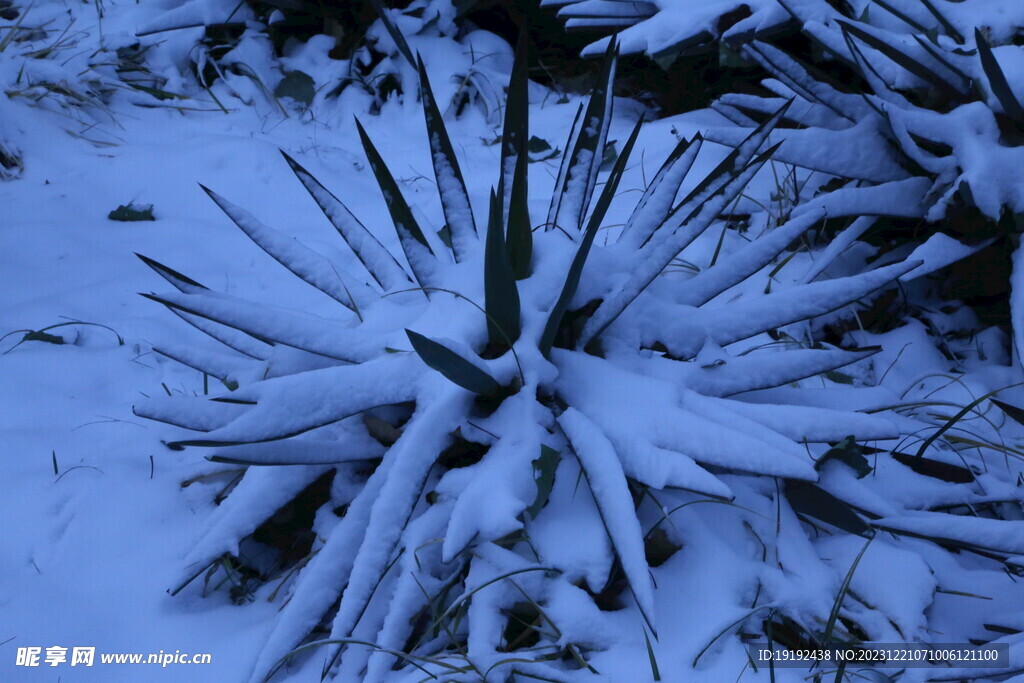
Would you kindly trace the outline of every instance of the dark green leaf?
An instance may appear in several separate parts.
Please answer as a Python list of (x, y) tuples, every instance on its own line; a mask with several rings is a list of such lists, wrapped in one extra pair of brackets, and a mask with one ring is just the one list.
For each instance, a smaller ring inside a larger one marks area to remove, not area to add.
[(980, 30), (976, 28), (975, 35), (980, 61), (993, 93), (997, 98), (1002, 106), (1004, 113), (1014, 121), (1018, 123), (1024, 124), (1024, 108), (1017, 99), (1009, 85), (1004, 74), (989, 45)]
[(434, 98), (423, 61), (419, 58), (418, 65), (421, 93), (433, 167), (445, 220), (451, 233), (452, 250), (456, 263), (464, 260), (476, 239), (477, 232), (469, 199), (464, 180), (440, 111)]
[(834, 370), (824, 372), (824, 377), (831, 381), (842, 384), (849, 385), (854, 384), (854, 377), (844, 373)]
[(991, 402), (1002, 410), (1006, 415), (1019, 424), (1024, 425), (1024, 409), (1015, 406), (995, 399), (990, 399)]
[(531, 519), (535, 519), (548, 500), (553, 487), (556, 469), (561, 459), (560, 452), (542, 444), (540, 456), (533, 461), (534, 473), (537, 489), (537, 495), (531, 505), (526, 511)]
[(657, 682), (662, 680), (661, 677), (658, 665), (649, 636), (645, 630), (644, 632), (647, 649), (653, 680)]
[(552, 146), (545, 140), (534, 135), (531, 135), (528, 140), (527, 149), (530, 154), (540, 155), (552, 151)]
[(315, 82), (308, 74), (299, 70), (294, 70), (286, 73), (275, 89), (273, 94), (278, 98), (288, 98), (307, 106), (311, 104), (315, 95)]
[(171, 268), (143, 255), (136, 253), (136, 256), (163, 278), (173, 285), (175, 288), (184, 293), (192, 293), (201, 290), (205, 290), (208, 288), (203, 285)]
[(506, 239), (509, 259), (513, 275), (518, 280), (526, 279), (530, 274), (531, 270), (533, 236), (527, 200), (527, 167), (528, 159), (526, 155), (516, 157), (507, 222), (507, 232)]
[(927, 458), (913, 456), (895, 451), (891, 454), (893, 459), (908, 467), (915, 472), (922, 475), (953, 483), (969, 483), (974, 481), (974, 475), (969, 469), (955, 465)]
[(491, 397), (500, 394), (501, 386), (495, 379), (472, 363), (441, 344), (415, 332), (407, 329), (406, 333), (415, 351), (426, 365), (439, 372), (452, 382), (478, 395)]
[(22, 341), (38, 341), (58, 345), (62, 345), (66, 343), (62, 337), (41, 331), (30, 331), (23, 336)]
[(122, 222), (151, 221), (155, 220), (152, 205), (138, 205), (131, 203), (127, 205), (120, 205), (108, 214), (108, 219)]
[(815, 462), (815, 469), (820, 470), (824, 464), (830, 460), (837, 460), (845, 464), (855, 471), (859, 480), (870, 473), (873, 469), (865, 457), (861, 448), (856, 442), (854, 436), (849, 436), (835, 445)]
[(416, 241), (429, 250), (430, 246), (422, 232), (389, 169), (358, 119), (356, 119), (357, 129), (369, 163), (384, 196), (389, 212), (396, 227), (412, 236)]
[(819, 520), (852, 534), (865, 536), (871, 533), (870, 527), (845, 503), (816, 485), (805, 482), (791, 480), (786, 483), (785, 494), (793, 510), (798, 514)]
[(508, 348), (518, 339), (520, 332), (520, 299), (509, 261), (509, 253), (506, 246), (501, 217), (501, 200), (491, 191), (490, 206), (485, 248), (484, 271), (485, 301), (489, 340), (491, 347)]
[[(501, 201), (501, 207), (510, 264), (513, 275), (516, 279), (525, 279), (529, 275), (532, 256), (532, 229), (528, 205), (528, 172), (529, 152), (534, 139), (529, 137), (528, 65), (527, 34), (523, 30), (517, 45), (513, 70), (509, 83), (502, 136), (501, 161), (498, 195)], [(550, 149), (546, 142), (540, 141)]]

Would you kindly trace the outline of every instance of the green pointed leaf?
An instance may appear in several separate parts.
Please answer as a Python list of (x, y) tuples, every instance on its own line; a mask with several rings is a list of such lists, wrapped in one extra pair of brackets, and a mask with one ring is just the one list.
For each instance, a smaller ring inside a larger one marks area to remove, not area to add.
[(1019, 424), (1024, 425), (1024, 409), (1018, 407), (995, 399), (989, 399), (991, 403), (992, 403), (1001, 409), (1006, 415)]
[(539, 343), (539, 349), (544, 356), (548, 357), (566, 312), (578, 287), (583, 269), (597, 232), (615, 194), (626, 164), (642, 125), (642, 118), (636, 125), (632, 133), (609, 176), (593, 212), (568, 272), (560, 294), (550, 313)]
[(844, 502), (814, 484), (793, 480), (789, 480), (786, 485), (785, 491), (786, 497), (794, 511), (798, 514), (819, 520), (852, 534), (865, 536), (871, 533), (870, 527)]
[(429, 264), (435, 257), (412, 212), (390, 171), (357, 118), (356, 125), (368, 161), (383, 195), (402, 247), (418, 284), (425, 285), (425, 279), (429, 280)]
[(490, 208), (485, 248), (484, 271), (485, 299), (489, 342), (492, 347), (509, 348), (519, 337), (521, 327), (520, 314), (520, 299), (509, 261), (509, 253), (505, 243), (501, 218), (501, 207), (499, 199), (492, 190), (490, 198)]
[(915, 472), (922, 475), (953, 483), (969, 483), (975, 480), (973, 473), (967, 468), (923, 457), (918, 457), (903, 453), (893, 451), (891, 454), (894, 460), (908, 467)]
[[(528, 180), (527, 165), (530, 160), (529, 155), (534, 138), (529, 138), (528, 64), (527, 35), (525, 31), (520, 34), (507, 96), (502, 140), (501, 171), (498, 194), (502, 204), (502, 215), (512, 272), (517, 281), (529, 276), (532, 256), (532, 229), (528, 204)], [(541, 140), (543, 144), (550, 148), (545, 141)]]
[(980, 61), (993, 93), (999, 101), (1006, 115), (1016, 122), (1024, 125), (1024, 108), (1017, 99), (1009, 85), (1007, 80), (987, 41), (980, 30), (976, 28), (975, 35)]
[(534, 469), (534, 476), (537, 488), (537, 495), (526, 511), (531, 519), (535, 519), (549, 499), (554, 484), (555, 474), (562, 456), (560, 452), (542, 444), (540, 456), (532, 461)]
[(533, 238), (528, 206), (527, 171), (528, 157), (520, 154), (515, 160), (515, 167), (511, 190), (511, 198), (507, 221), (506, 236), (508, 255), (513, 275), (518, 281), (529, 277), (531, 270)]
[(434, 97), (422, 58), (418, 62), (421, 95), (423, 100), (425, 119), (431, 153), (431, 158), (445, 220), (451, 234), (452, 250), (456, 263), (465, 260), (477, 238), (477, 230), (464, 180), (442, 116)]
[(445, 346), (422, 335), (407, 329), (406, 333), (415, 351), (427, 366), (437, 371), (454, 383), (478, 395), (485, 396), (495, 396), (501, 393), (501, 385), (487, 373)]
[(171, 268), (141, 254), (136, 253), (136, 256), (163, 278), (173, 285), (175, 288), (184, 293), (195, 293), (209, 288)]

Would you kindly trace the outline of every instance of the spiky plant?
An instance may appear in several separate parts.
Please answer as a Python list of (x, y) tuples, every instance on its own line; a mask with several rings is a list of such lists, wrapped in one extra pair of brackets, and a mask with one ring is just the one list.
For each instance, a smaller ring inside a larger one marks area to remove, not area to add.
[[(908, 219), (902, 225), (865, 219), (854, 221), (836, 243), (835, 254), (861, 237), (890, 248), (930, 241), (919, 253), (935, 260), (932, 270), (989, 246), (991, 258), (978, 258), (988, 272), (963, 273), (961, 285), (1003, 277), (992, 286), (1005, 301), (1010, 260), (1002, 258), (1016, 247), (1024, 213), (1024, 182), (1016, 171), (1024, 162), (1024, 96), (1017, 75), (1024, 53), (1020, 43), (1024, 6), (1005, 7), (982, 3), (956, 3), (943, 0), (899, 0), (843, 3), (838, 10), (825, 0), (799, 3), (779, 0), (802, 25), (804, 33), (816, 48), (816, 56), (790, 53), (758, 40), (744, 47), (743, 52), (773, 76), (763, 82), (769, 96), (729, 94), (716, 102), (716, 109), (739, 125), (737, 130), (709, 131), (709, 138), (724, 143), (741, 138), (786, 100), (795, 99), (773, 141), (786, 141), (775, 158), (818, 173), (819, 185), (830, 177), (847, 192), (863, 196), (860, 211), (866, 215), (893, 215)], [(1024, 307), (1019, 290), (1024, 286), (1024, 252), (1014, 256), (1012, 314), (1017, 356), (1024, 350)], [(828, 264), (820, 261), (814, 275)]]
[[(566, 21), (566, 29), (608, 33), (616, 31), (624, 53), (641, 53), (657, 59), (672, 59), (679, 55), (718, 49), (719, 43), (736, 43), (745, 42), (755, 36), (762, 37), (779, 33), (792, 23), (792, 18), (777, 0), (542, 0), (541, 6), (558, 8), (558, 16)], [(584, 48), (584, 55), (598, 55), (610, 38), (604, 37)]]
[[(149, 258), (143, 259), (177, 291), (146, 295), (231, 349), (229, 353), (159, 344), (156, 351), (220, 379), (232, 390), (211, 399), (179, 396), (146, 401), (135, 412), (193, 432), (167, 445), (211, 449), (210, 459), (245, 468), (187, 558), (177, 590), (223, 566), (244, 593), (274, 572), (292, 578), (289, 596), (251, 675), (258, 681), (309, 650), (325, 652), (324, 673), (345, 680), (506, 680), (517, 674), (555, 681), (623, 663), (602, 653), (624, 642), (677, 671), (700, 670), (717, 680), (744, 658), (734, 628), (828, 639), (925, 639), (928, 623), (886, 603), (846, 602), (851, 561), (872, 528), (846, 504), (813, 483), (820, 472), (873, 520), (903, 508), (882, 506), (851, 473), (869, 465), (855, 440), (894, 439), (901, 431), (883, 412), (888, 399), (817, 377), (869, 357), (874, 350), (823, 348), (806, 335), (807, 322), (869, 296), (917, 264), (899, 263), (838, 279), (799, 284), (776, 278), (785, 248), (822, 220), (820, 209), (794, 210), (782, 225), (753, 221), (745, 242), (689, 278), (679, 274), (682, 253), (720, 219), (775, 150), (759, 151), (786, 110), (777, 111), (679, 199), (702, 140), (680, 141), (648, 185), (615, 241), (597, 240), (641, 129), (639, 121), (601, 186), (600, 167), (611, 120), (615, 52), (611, 47), (592, 98), (577, 113), (543, 227), (536, 230), (527, 205), (527, 60), (520, 50), (509, 86), (497, 184), (479, 228), (458, 161), (421, 62), (419, 72), (430, 151), (447, 229), (438, 233), (419, 222), (381, 154), (360, 125), (359, 136), (390, 213), (401, 250), (392, 253), (326, 188), (291, 157), (285, 160), (365, 270), (352, 274), (209, 190), (208, 194), (248, 237), (297, 276), (338, 302), (337, 318), (325, 319), (220, 294)], [(887, 587), (914, 589), (910, 611), (930, 606), (936, 584), (918, 551), (883, 539), (873, 542), (908, 565)], [(318, 509), (276, 569), (251, 558), (254, 543), (310, 505)], [(652, 644), (659, 634), (673, 645), (657, 654)], [(903, 467), (884, 453), (874, 458), (892, 469)], [(820, 388), (801, 387), (810, 376)]]

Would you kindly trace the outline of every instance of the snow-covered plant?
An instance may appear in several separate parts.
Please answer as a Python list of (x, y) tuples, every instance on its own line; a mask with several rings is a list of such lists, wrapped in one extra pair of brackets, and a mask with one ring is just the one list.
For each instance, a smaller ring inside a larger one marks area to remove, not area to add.
[[(512, 48), (494, 34), (462, 25), (457, 7), (449, 0), (415, 0), (400, 10), (388, 8), (383, 0), (367, 0), (357, 3), (303, 2), (252, 2), (181, 0), (143, 22), (136, 33), (144, 47), (158, 45), (173, 57), (179, 80), (189, 75), (223, 107), (234, 99), (249, 105), (269, 103), (284, 113), (290, 104), (303, 109), (334, 103), (343, 96), (354, 110), (376, 113), (390, 97), (401, 98), (406, 91), (418, 93), (418, 78), (410, 42), (418, 51), (434, 54), (446, 78), (458, 84), (450, 104), (459, 112), (468, 104), (478, 106), (489, 116), (498, 112), (501, 96), (500, 82), (505, 80), (511, 65)], [(180, 89), (187, 89), (186, 83), (173, 83)]]
[[(243, 469), (187, 558), (175, 591), (223, 567), (243, 592), (276, 574), (291, 590), (252, 674), (258, 681), (313, 650), (325, 653), (324, 673), (345, 680), (507, 680), (515, 674), (556, 682), (599, 669), (616, 680), (634, 680), (637, 672), (604, 651), (629, 646), (675, 671), (721, 681), (745, 656), (736, 629), (828, 639), (928, 640), (926, 611), (951, 569), (932, 559), (946, 552), (904, 544), (895, 536), (872, 540), (878, 557), (904, 568), (883, 582), (853, 582), (858, 601), (844, 600), (870, 524), (816, 481), (820, 477), (879, 525), (899, 530), (901, 503), (888, 503), (858, 478), (873, 469), (857, 442), (897, 438), (907, 418), (885, 415), (890, 395), (856, 388), (836, 368), (862, 363), (876, 350), (823, 347), (806, 334), (813, 320), (868, 297), (918, 264), (897, 263), (841, 278), (799, 284), (777, 276), (789, 245), (823, 220), (820, 204), (794, 209), (784, 223), (751, 221), (739, 248), (729, 248), (696, 274), (682, 275), (683, 251), (699, 242), (776, 151), (760, 149), (787, 111), (774, 112), (703, 178), (688, 178), (703, 140), (681, 140), (644, 190), (621, 230), (606, 223), (641, 127), (638, 122), (601, 185), (600, 167), (611, 120), (615, 52), (611, 47), (592, 96), (573, 124), (545, 220), (535, 230), (529, 207), (526, 56), (519, 52), (508, 91), (499, 170), (484, 216), (477, 216), (422, 62), (418, 66), (430, 152), (446, 226), (429, 229), (411, 208), (386, 162), (361, 126), (358, 131), (372, 172), (384, 196), (400, 249), (390, 250), (331, 192), (290, 156), (288, 164), (362, 266), (353, 273), (209, 190), (208, 194), (245, 234), (292, 273), (338, 302), (337, 316), (327, 319), (215, 292), (168, 266), (143, 258), (176, 291), (148, 295), (228, 349), (158, 344), (157, 351), (223, 381), (229, 390), (212, 398), (173, 396), (139, 403), (136, 414), (190, 430), (167, 445), (212, 449), (210, 459)], [(917, 474), (885, 452), (873, 456), (895, 498)], [(276, 559), (262, 538), (303, 507), (309, 513)], [(972, 483), (972, 471), (924, 457), (915, 468), (951, 468)], [(992, 539), (989, 553), (1005, 552), (1001, 527)], [(658, 635), (672, 646), (654, 652)]]
[[(739, 127), (708, 132), (709, 139), (726, 143), (739, 139), (787, 100), (795, 100), (772, 141), (785, 141), (774, 158), (818, 173), (819, 186), (829, 177), (846, 186), (842, 192), (859, 192), (870, 199), (861, 208), (861, 214), (923, 219), (933, 228), (914, 231), (917, 238), (931, 236), (931, 242), (918, 254), (949, 263), (992, 244), (992, 239), (1010, 236), (1011, 249), (1023, 225), (1018, 217), (1024, 210), (1024, 180), (1014, 169), (1024, 166), (1024, 46), (1019, 45), (1024, 25), (1024, 5), (936, 0), (861, 1), (846, 3), (842, 12), (823, 0), (779, 0), (800, 22), (806, 35), (829, 60), (809, 65), (805, 55), (793, 55), (765, 42), (753, 41), (742, 52), (773, 75), (762, 83), (772, 93), (767, 97), (733, 94), (722, 97), (714, 107)], [(855, 221), (836, 243), (837, 252), (865, 234), (874, 223), (867, 218)], [(1023, 349), (1024, 303), (1016, 303), (1014, 316), (1017, 354)], [(1014, 258), (1014, 301), (1024, 286), (1024, 254)], [(962, 221), (965, 212), (979, 214), (980, 220)]]
[[(657, 59), (670, 59), (682, 53), (708, 50), (721, 41), (726, 43), (743, 42), (754, 36), (770, 35), (780, 31), (793, 20), (778, 0), (543, 0), (541, 6), (558, 8), (558, 16), (566, 21), (566, 29), (609, 32), (616, 31), (623, 53), (642, 53)], [(599, 55), (610, 39), (605, 37), (584, 48), (584, 55)]]

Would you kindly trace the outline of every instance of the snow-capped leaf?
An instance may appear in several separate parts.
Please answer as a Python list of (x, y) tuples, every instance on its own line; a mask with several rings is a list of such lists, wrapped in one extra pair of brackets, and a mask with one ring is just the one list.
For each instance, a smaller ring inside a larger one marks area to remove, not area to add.
[(423, 60), (419, 58), (417, 63), (431, 158), (445, 220), (451, 235), (452, 249), (456, 263), (464, 260), (477, 241), (477, 230), (464, 180), (441, 113), (434, 98)]
[[(636, 256), (637, 263), (628, 280), (606, 298), (584, 327), (580, 342), (585, 347), (607, 329), (637, 297), (641, 294), (681, 251), (706, 229), (745, 187), (770, 157), (775, 148), (771, 148), (745, 168), (731, 176), (728, 181), (715, 191), (710, 183), (707, 191), (712, 195), (697, 204), (686, 221), (676, 230), (652, 239)], [(696, 197), (689, 202), (684, 200), (672, 213), (685, 213), (688, 207), (700, 198)]]
[(909, 55), (898, 47), (887, 42), (883, 39), (866, 30), (846, 21), (837, 20), (837, 24), (841, 27), (844, 33), (854, 37), (870, 47), (878, 51), (906, 70), (924, 81), (929, 83), (949, 97), (956, 98), (959, 94), (959, 89), (913, 56)]
[(308, 171), (282, 150), (283, 156), (297, 177), (341, 236), (349, 246), (374, 280), (386, 290), (392, 290), (411, 284), (411, 280), (391, 253), (358, 220), (349, 210)]
[(355, 280), (342, 270), (338, 269), (326, 258), (297, 240), (263, 224), (249, 213), (204, 186), (200, 185), (203, 190), (234, 223), (255, 243), (278, 262), (307, 283), (323, 292), (351, 310), (356, 311), (374, 302), (379, 296), (364, 284)]
[(259, 339), (272, 341), (320, 355), (349, 362), (358, 362), (375, 357), (383, 348), (378, 337), (361, 330), (349, 328), (328, 320), (298, 315), (284, 309), (258, 304), (222, 294), (182, 294), (173, 292), (161, 295), (141, 294), (146, 298), (192, 315), (200, 316), (242, 331)]
[[(231, 399), (245, 404), (210, 402), (223, 414), (203, 438), (178, 441), (172, 445), (214, 447), (273, 441), (286, 438), (328, 425), (375, 407), (411, 401), (416, 395), (416, 379), (420, 374), (415, 360), (409, 355), (385, 357), (359, 365), (335, 367), (270, 379), (240, 388), (231, 394)], [(151, 410), (146, 403), (141, 406)], [(226, 424), (224, 420), (233, 416)]]
[(600, 153), (603, 149), (611, 121), (612, 93), (612, 84), (615, 74), (617, 48), (613, 40), (609, 45), (575, 140), (568, 144), (564, 164), (565, 175), (559, 177), (548, 215), (548, 228), (557, 226), (573, 236), (580, 231), (594, 190), (601, 162)]
[(539, 343), (539, 349), (543, 355), (548, 356), (555, 341), (565, 314), (577, 290), (582, 272), (591, 248), (604, 216), (615, 194), (627, 161), (640, 130), (642, 121), (638, 121), (629, 139), (608, 178), (586, 228), (583, 238), (580, 242), (559, 296), (551, 310)]
[(1019, 124), (1024, 125), (1024, 108), (1018, 100), (1009, 84), (1003, 71), (995, 57), (987, 41), (979, 28), (975, 28), (975, 39), (981, 64), (992, 91), (1001, 105), (1005, 114)]
[(635, 514), (632, 500), (618, 458), (612, 445), (596, 425), (575, 408), (568, 408), (558, 419), (578, 457), (614, 548), (629, 582), (638, 606), (648, 626), (655, 635), (653, 589), (643, 547), (643, 535)]
[(418, 284), (422, 286), (428, 285), (436, 263), (436, 259), (413, 214), (386, 164), (357, 118), (356, 125), (368, 161), (382, 193), (409, 265)]
[(688, 173), (702, 146), (703, 138), (699, 134), (689, 140), (682, 139), (670, 154), (648, 186), (620, 234), (619, 240), (622, 244), (636, 248), (645, 243), (652, 233), (664, 223), (673, 207), (681, 184)]

